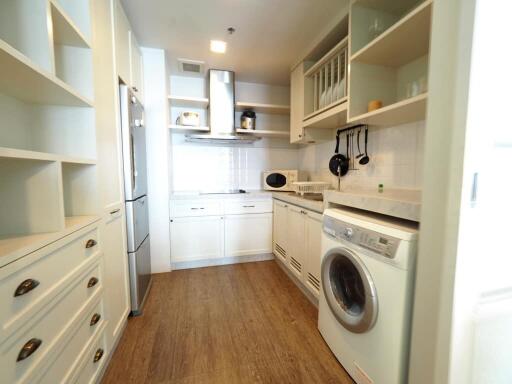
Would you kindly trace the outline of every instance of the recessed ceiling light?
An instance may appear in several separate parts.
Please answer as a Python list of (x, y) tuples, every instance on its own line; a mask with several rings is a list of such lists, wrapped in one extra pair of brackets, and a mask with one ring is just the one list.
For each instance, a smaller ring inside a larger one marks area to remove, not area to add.
[(210, 49), (212, 52), (219, 53), (225, 53), (227, 44), (226, 42), (218, 40), (211, 40), (210, 43)]

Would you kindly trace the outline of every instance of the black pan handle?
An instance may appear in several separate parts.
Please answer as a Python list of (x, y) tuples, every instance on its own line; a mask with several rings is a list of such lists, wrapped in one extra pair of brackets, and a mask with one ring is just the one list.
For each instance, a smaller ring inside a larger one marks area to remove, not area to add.
[(365, 131), (365, 155), (369, 154), (367, 152), (368, 136), (368, 126), (366, 126)]
[(340, 137), (340, 133), (338, 132), (336, 136), (336, 141), (335, 154), (338, 154), (339, 152), (339, 147)]

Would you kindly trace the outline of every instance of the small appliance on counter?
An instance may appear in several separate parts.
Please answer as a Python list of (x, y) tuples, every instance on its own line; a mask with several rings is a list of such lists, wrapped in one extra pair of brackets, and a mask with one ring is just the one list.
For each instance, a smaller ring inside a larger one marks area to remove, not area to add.
[(245, 110), (241, 115), (241, 122), (240, 120), (241, 126), (240, 124), (241, 129), (254, 130), (256, 129), (256, 113), (253, 111), (249, 110)]
[(186, 126), (199, 126), (200, 122), (199, 113), (195, 112), (187, 111), (183, 112), (181, 112), (176, 122), (177, 125)]
[(300, 180), (303, 176), (302, 173), (297, 170), (271, 170), (263, 173), (263, 182), (264, 190), (279, 191), (294, 191), (293, 183)]

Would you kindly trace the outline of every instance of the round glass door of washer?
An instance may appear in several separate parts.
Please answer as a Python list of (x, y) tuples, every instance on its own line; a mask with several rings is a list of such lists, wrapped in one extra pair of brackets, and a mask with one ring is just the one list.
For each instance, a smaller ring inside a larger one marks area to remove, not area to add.
[(363, 333), (369, 331), (374, 325), (376, 321), (378, 312), (378, 299), (374, 283), (368, 270), (357, 255), (345, 248), (337, 248), (328, 252), (323, 258), (321, 272), (323, 292), (328, 305), (338, 322), (348, 330), (354, 333)]

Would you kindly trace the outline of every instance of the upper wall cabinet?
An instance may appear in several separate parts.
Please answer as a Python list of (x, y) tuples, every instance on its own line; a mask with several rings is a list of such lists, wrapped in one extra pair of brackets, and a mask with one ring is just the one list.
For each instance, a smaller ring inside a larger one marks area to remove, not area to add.
[(122, 82), (131, 87), (138, 99), (143, 103), (143, 72), (142, 55), (137, 40), (126, 15), (119, 0), (114, 0), (114, 25), (115, 47), (117, 73)]
[(114, 11), (114, 27), (116, 62), (117, 74), (126, 85), (130, 83), (130, 25), (119, 0), (114, 0), (115, 4)]
[[(351, 48), (350, 65), (350, 96), (349, 121), (377, 125), (395, 125), (425, 119), (428, 77), (428, 64), (431, 24), (432, 1), (405, 0), (397, 1), (387, 0), (378, 2), (371, 0), (358, 0), (352, 3), (350, 29)], [(373, 100), (381, 104), (380, 108), (372, 110), (368, 106)]]

